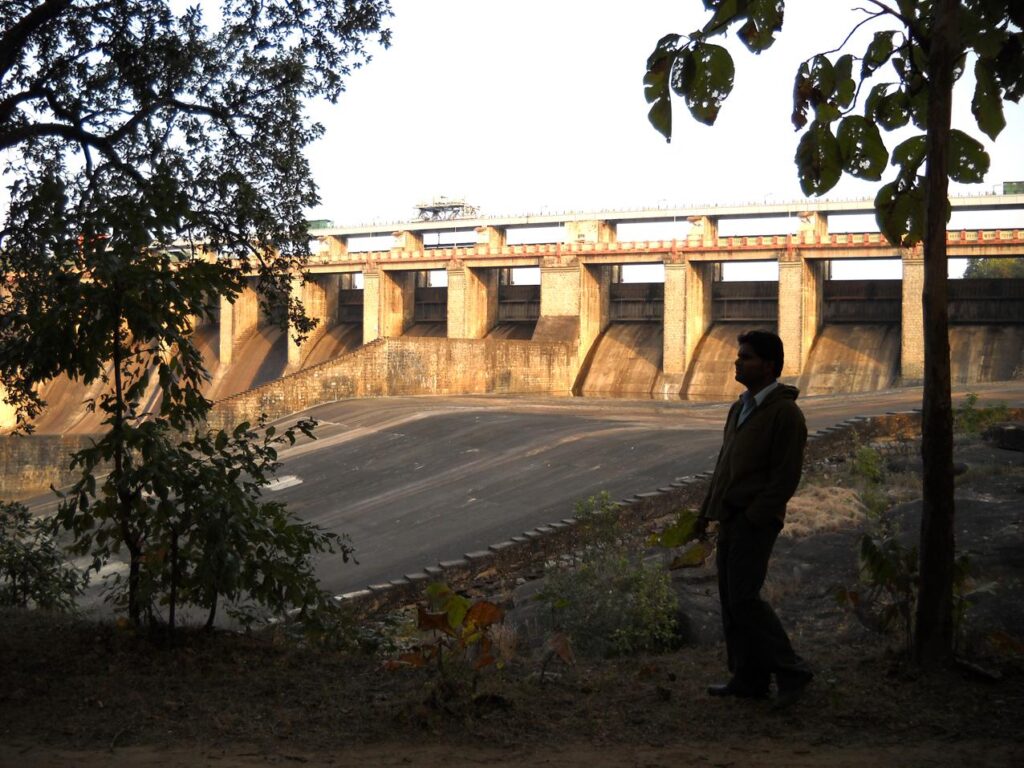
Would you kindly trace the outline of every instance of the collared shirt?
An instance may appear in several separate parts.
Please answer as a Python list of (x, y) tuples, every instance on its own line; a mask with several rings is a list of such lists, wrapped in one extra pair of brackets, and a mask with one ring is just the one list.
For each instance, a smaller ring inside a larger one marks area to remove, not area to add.
[(741, 425), (746, 420), (756, 407), (760, 406), (766, 398), (779, 384), (778, 380), (775, 380), (754, 395), (752, 395), (746, 390), (741, 394), (740, 398), (743, 403), (740, 413), (738, 417), (737, 425)]

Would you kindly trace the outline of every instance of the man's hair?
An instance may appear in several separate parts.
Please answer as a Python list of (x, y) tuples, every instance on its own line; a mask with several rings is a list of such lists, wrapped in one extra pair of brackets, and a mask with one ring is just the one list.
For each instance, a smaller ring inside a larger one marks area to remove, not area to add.
[(739, 344), (749, 344), (760, 359), (774, 362), (774, 371), (776, 378), (782, 374), (784, 359), (784, 349), (782, 339), (777, 335), (769, 331), (759, 330), (753, 330), (738, 335)]

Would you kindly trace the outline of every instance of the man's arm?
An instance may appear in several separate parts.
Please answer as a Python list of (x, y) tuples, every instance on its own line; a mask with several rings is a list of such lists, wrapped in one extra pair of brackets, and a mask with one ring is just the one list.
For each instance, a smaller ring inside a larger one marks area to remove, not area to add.
[(802, 471), (803, 457), (807, 436), (805, 419), (799, 408), (794, 403), (791, 407), (780, 410), (777, 416), (772, 435), (770, 475), (768, 483), (745, 510), (748, 519), (756, 523), (764, 523), (774, 520), (782, 521), (786, 504), (798, 487)]

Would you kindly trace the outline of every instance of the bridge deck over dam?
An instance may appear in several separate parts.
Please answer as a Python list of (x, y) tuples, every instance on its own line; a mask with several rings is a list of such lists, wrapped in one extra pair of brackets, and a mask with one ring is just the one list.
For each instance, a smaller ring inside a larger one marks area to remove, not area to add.
[[(782, 204), (407, 222), (314, 229), (315, 250), (304, 282), (295, 280), (293, 291), (320, 325), (301, 346), (262, 317), (255, 289), (246, 289), (233, 303), (222, 299), (217, 317), (196, 328), (197, 340), (213, 376), (207, 395), (229, 410), (277, 401), (273, 410), (304, 408), (333, 397), (396, 393), (514, 392), (521, 386), (534, 393), (728, 400), (739, 392), (730, 372), (737, 332), (756, 326), (777, 331), (786, 344), (785, 378), (811, 394), (877, 390), (923, 378), (922, 249), (892, 247), (878, 231), (829, 232), (830, 220), (873, 213), (871, 201), (801, 201)], [(951, 347), (955, 382), (994, 381), (1024, 376), (1024, 279), (950, 281)], [(955, 218), (946, 236), (950, 258), (1024, 257), (1024, 208), (1024, 195), (992, 195), (951, 199), (953, 214), (983, 215), (999, 226), (965, 230)], [(36, 427), (46, 433), (93, 432), (99, 425), (80, 406), (93, 392), (78, 383), (54, 382), (44, 394), (52, 405)], [(831, 263), (849, 259), (899, 259), (901, 280), (832, 280)], [(685, 222), (689, 231), (674, 239), (626, 240), (617, 237), (620, 226)], [(723, 264), (754, 261), (775, 262), (778, 280), (723, 281)], [(623, 266), (661, 264), (663, 282), (623, 283)], [(518, 228), (547, 232), (553, 242), (509, 243)], [(726, 222), (756, 229), (765, 222), (765, 234), (719, 235)], [(531, 267), (540, 275), (537, 284), (516, 284), (513, 269)], [(769, 232), (768, 219), (791, 218), (795, 232)], [(447, 286), (432, 285), (428, 275), (444, 270)], [(371, 345), (377, 340), (401, 340), (401, 344)], [(381, 249), (379, 239), (391, 239), (391, 248)]]

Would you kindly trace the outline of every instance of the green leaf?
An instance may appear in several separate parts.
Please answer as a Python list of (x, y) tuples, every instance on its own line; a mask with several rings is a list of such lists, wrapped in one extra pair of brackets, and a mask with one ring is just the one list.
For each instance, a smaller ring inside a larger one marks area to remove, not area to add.
[(997, 83), (994, 68), (994, 64), (991, 60), (980, 58), (975, 63), (975, 73), (976, 83), (971, 108), (979, 128), (991, 139), (995, 139), (1006, 125), (1003, 109), (1001, 93)]
[(860, 116), (852, 115), (843, 119), (838, 126), (837, 139), (844, 170), (856, 177), (874, 181), (880, 180), (888, 161), (888, 153), (875, 124)]
[(652, 125), (670, 142), (672, 133), (671, 108), (670, 75), (678, 65), (677, 58), (679, 54), (676, 49), (681, 36), (671, 33), (661, 39), (648, 59), (646, 71), (643, 80), (646, 101), (652, 104), (648, 117)]
[(793, 110), (791, 116), (791, 121), (796, 129), (802, 129), (807, 123), (807, 112), (810, 107), (810, 103), (813, 86), (810, 77), (809, 64), (805, 61), (800, 66), (794, 79), (793, 96)]
[(1016, 103), (1024, 96), (1024, 32), (1019, 32), (1011, 35), (1007, 38), (995, 60), (995, 69), (1006, 100)]
[(853, 56), (848, 54), (840, 57), (834, 65), (834, 74), (836, 86), (835, 92), (837, 105), (844, 109), (848, 108), (852, 103), (856, 92), (856, 84), (852, 76)]
[(694, 536), (694, 529), (698, 515), (690, 510), (682, 510), (672, 524), (659, 533), (652, 537), (652, 543), (667, 548), (676, 548), (690, 541)]
[(956, 129), (951, 129), (950, 134), (949, 155), (949, 178), (960, 183), (982, 183), (989, 168), (990, 159), (982, 144), (968, 135)]
[(909, 247), (920, 242), (923, 236), (924, 222), (924, 204), (923, 177), (915, 176), (911, 181), (899, 179), (883, 186), (875, 197), (876, 220), (882, 232), (890, 243), (898, 246)]
[(775, 34), (782, 29), (784, 13), (784, 0), (751, 0), (747, 8), (748, 20), (739, 30), (738, 35), (748, 49), (757, 54), (771, 47), (775, 40)]
[(671, 142), (672, 130), (672, 119), (671, 104), (669, 99), (665, 98), (657, 101), (653, 104), (648, 114), (649, 121), (654, 128), (665, 137), (667, 142)]
[(910, 103), (906, 94), (901, 88), (884, 97), (877, 106), (875, 117), (875, 122), (888, 131), (894, 130), (908, 124), (910, 120)]
[(466, 615), (470, 606), (470, 601), (461, 595), (453, 592), (448, 599), (445, 608), (449, 625), (452, 629), (456, 629), (462, 626)]
[(747, 0), (716, 0), (710, 3), (706, 0), (704, 4), (707, 9), (715, 11), (712, 17), (705, 25), (702, 31), (704, 35), (712, 35), (722, 33), (740, 15), (741, 7), (747, 4)]
[(862, 80), (887, 62), (892, 55), (894, 49), (893, 40), (896, 33), (892, 31), (876, 32), (872, 41), (869, 45), (862, 60), (861, 75)]
[(697, 541), (692, 541), (685, 547), (681, 553), (674, 557), (669, 566), (669, 570), (675, 570), (683, 568), (693, 568), (702, 566), (710, 553), (711, 544), (707, 542)]
[(894, 148), (891, 161), (893, 165), (898, 165), (902, 167), (901, 175), (907, 178), (911, 178), (917, 174), (924, 161), (926, 152), (926, 137), (922, 134), (905, 140)]
[(798, 174), (802, 190), (807, 196), (824, 194), (838, 182), (842, 172), (842, 161), (838, 143), (828, 124), (815, 121), (810, 126), (799, 142), (795, 158), (798, 169)]
[(836, 89), (836, 78), (834, 66), (830, 60), (824, 55), (816, 55), (810, 61), (810, 76), (813, 88), (811, 103), (816, 104), (822, 101), (830, 101)]
[[(720, 46), (697, 42), (693, 47), (692, 60), (686, 62), (681, 83), (688, 108), (695, 119), (707, 125), (713, 125), (723, 102), (733, 88), (735, 71), (732, 57), (726, 49)], [(692, 77), (689, 71), (692, 61)]]

